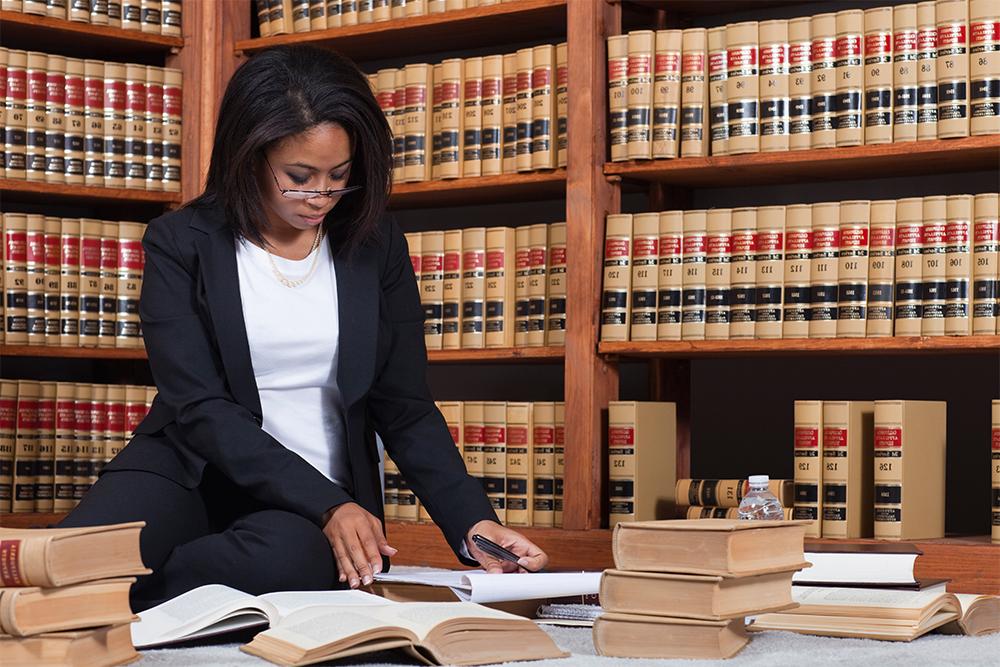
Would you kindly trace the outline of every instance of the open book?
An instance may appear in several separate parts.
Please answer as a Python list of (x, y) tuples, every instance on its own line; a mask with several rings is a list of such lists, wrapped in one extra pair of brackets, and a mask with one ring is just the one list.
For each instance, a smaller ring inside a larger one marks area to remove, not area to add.
[(282, 618), (302, 609), (318, 606), (327, 607), (349, 605), (354, 607), (396, 604), (383, 598), (356, 590), (276, 592), (258, 596), (253, 596), (224, 585), (212, 584), (194, 589), (139, 614), (139, 621), (131, 625), (133, 645), (140, 648), (172, 643), (263, 625), (274, 625)]
[(402, 648), (428, 664), (470, 665), (565, 657), (549, 636), (529, 620), (473, 603), (461, 602), (403, 603), (381, 606), (325, 608), (309, 608), (289, 615), (242, 647), (243, 651), (283, 665), (304, 665), (393, 648)]

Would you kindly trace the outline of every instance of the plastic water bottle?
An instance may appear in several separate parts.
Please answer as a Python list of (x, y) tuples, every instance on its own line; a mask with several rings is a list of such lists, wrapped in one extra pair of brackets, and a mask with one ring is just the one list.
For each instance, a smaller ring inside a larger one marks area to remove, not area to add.
[(782, 520), (784, 516), (783, 509), (777, 497), (769, 491), (768, 484), (770, 478), (766, 475), (754, 475), (749, 477), (749, 492), (742, 498), (738, 510), (739, 520)]

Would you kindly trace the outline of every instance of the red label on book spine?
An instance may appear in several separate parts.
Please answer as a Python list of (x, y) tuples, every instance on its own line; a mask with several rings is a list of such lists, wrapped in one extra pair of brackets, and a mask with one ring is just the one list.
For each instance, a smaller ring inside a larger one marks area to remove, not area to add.
[(819, 443), (819, 432), (817, 428), (809, 427), (796, 427), (794, 430), (794, 449), (814, 449), (818, 447)]
[(22, 578), (19, 559), (21, 544), (21, 540), (17, 539), (0, 540), (0, 585), (4, 586), (17, 587), (27, 586), (27, 582)]
[(884, 449), (901, 448), (901, 428), (895, 427), (876, 427), (874, 430), (874, 445), (875, 449)]
[(609, 429), (609, 446), (634, 446), (635, 442), (634, 437), (634, 428), (630, 426), (611, 426)]

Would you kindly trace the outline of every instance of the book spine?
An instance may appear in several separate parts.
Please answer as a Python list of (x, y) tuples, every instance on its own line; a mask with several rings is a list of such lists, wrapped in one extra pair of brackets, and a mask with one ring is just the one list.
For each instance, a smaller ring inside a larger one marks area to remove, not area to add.
[(390, 16), (392, 20), (403, 18), (405, 15), (405, 8), (406, 0), (391, 0)]
[(750, 207), (732, 209), (732, 229), (730, 339), (753, 339), (755, 331), (754, 319), (755, 315), (756, 269), (755, 265), (757, 233), (757, 209)]
[(975, 218), (973, 237), (974, 266), (973, 291), (973, 333), (990, 335), (997, 332), (998, 300), (1000, 293), (998, 289), (998, 250), (1000, 250), (1000, 235), (998, 235), (998, 193), (976, 195), (974, 200)]
[(404, 11), (404, 17), (421, 16), (427, 14), (427, 0), (407, 0)]
[(612, 214), (607, 217), (606, 224), (600, 340), (605, 341), (629, 341), (629, 321), (631, 281), (632, 214)]
[(626, 108), (626, 155), (628, 159), (648, 159), (652, 157), (651, 129), (652, 125), (653, 79), (653, 59), (656, 35), (652, 30), (631, 31), (627, 37), (628, 50), (627, 63)]
[(37, 411), (37, 430), (35, 472), (36, 478), (34, 493), (34, 512), (52, 512), (54, 505), (54, 454), (55, 432), (55, 404), (56, 382), (40, 382), (39, 386), (40, 390)]
[(461, 176), (466, 177), (478, 177), (482, 175), (482, 113), (483, 59), (479, 57), (465, 58), (463, 62), (462, 109), (462, 167)]
[(809, 333), (811, 291), (810, 286), (810, 257), (812, 249), (811, 206), (807, 204), (795, 204), (786, 208), (782, 338), (807, 338)]
[(503, 77), (503, 57), (499, 55), (483, 57), (483, 73), (481, 95), (481, 172), (483, 176), (502, 174), (503, 144), (503, 99), (502, 95)]
[(730, 263), (732, 246), (731, 233), (731, 209), (710, 209), (707, 214), (706, 291), (705, 338), (711, 340), (727, 340), (730, 334)]
[(486, 230), (485, 305), (485, 347), (490, 348), (512, 347), (514, 345), (515, 299), (515, 231), (508, 227), (494, 227)]
[(871, 488), (871, 419), (873, 404), (869, 403), (845, 401), (825, 401), (823, 405), (823, 492), (822, 533), (825, 538), (858, 538), (871, 536), (871, 494), (866, 491)]
[(408, 254), (416, 283), (418, 287), (418, 291), (421, 295), (421, 299), (423, 299), (422, 292), (420, 289), (420, 284), (422, 276), (422, 240), (423, 234), (420, 232), (409, 232), (404, 234), (404, 238), (407, 244)]
[(707, 38), (708, 46), (709, 97), (710, 150), (711, 155), (728, 155), (729, 123), (727, 93), (727, 71), (726, 28), (722, 27), (708, 28)]
[(532, 167), (531, 153), (532, 149), (532, 103), (531, 99), (532, 91), (533, 49), (529, 47), (517, 50), (516, 87), (516, 133), (515, 168), (517, 172), (531, 171)]
[(413, 491), (410, 487), (407, 479), (400, 472), (396, 477), (397, 486), (396, 487), (396, 516), (397, 520), (407, 522), (417, 522), (419, 515), (419, 502)]
[(832, 13), (825, 13), (812, 16), (810, 30), (812, 39), (811, 46), (811, 86), (812, 104), (810, 124), (811, 148), (828, 148), (836, 145), (836, 15)]
[(920, 335), (923, 310), (923, 262), (921, 256), (923, 244), (923, 202), (921, 197), (898, 199), (896, 212), (895, 285), (894, 336), (909, 336)]
[(66, 137), (66, 99), (67, 87), (66, 82), (67, 58), (49, 54), (46, 61), (45, 139), (45, 181), (52, 183), (66, 183), (65, 145)]
[(760, 45), (760, 120), (761, 152), (786, 151), (790, 149), (790, 114), (789, 109), (790, 99), (789, 84), (790, 47), (788, 33), (788, 20), (773, 20), (761, 22), (759, 26)]
[(27, 324), (27, 215), (20, 213), (3, 213), (4, 252), (3, 261), (4, 275), (3, 284), (4, 296), (5, 342), (9, 345), (24, 345), (28, 343)]
[(432, 66), (432, 121), (431, 178), (436, 180), (441, 178), (441, 168), (443, 144), (442, 121), (443, 93), (443, 64), (437, 63)]
[(902, 502), (904, 439), (903, 429), (904, 401), (875, 401), (874, 426), (874, 538), (879, 539), (899, 539), (902, 535)]
[(990, 0), (970, 0), (969, 7), (970, 26), (969, 26), (970, 132), (974, 136), (1000, 133), (1000, 8)]
[(104, 464), (108, 463), (120, 452), (124, 445), (125, 425), (125, 387), (121, 385), (108, 385), (105, 407), (106, 414), (105, 423)]
[(108, 448), (107, 441), (108, 415), (107, 416), (108, 385), (95, 383), (91, 405), (92, 437), (90, 455), (90, 486), (96, 483), (98, 476), (104, 465)]
[(561, 346), (565, 345), (566, 319), (567, 264), (566, 249), (566, 222), (559, 222), (548, 225), (547, 301), (546, 330), (545, 344), (551, 346)]
[(163, 187), (164, 191), (179, 192), (181, 187), (182, 115), (182, 74), (180, 70), (171, 68), (164, 68), (163, 107)]
[(461, 348), (485, 348), (485, 327), (484, 323), (485, 305), (486, 228), (464, 228), (462, 238), (462, 283)]
[(865, 89), (864, 102), (864, 144), (891, 143), (893, 136), (892, 127), (893, 111), (892, 107), (893, 93), (893, 7), (879, 7), (864, 11), (864, 85)]
[[(991, 542), (1000, 544), (1000, 400), (992, 400), (991, 405)], [(2, 483), (0, 483), (0, 489), (2, 489)]]
[(391, 129), (393, 137), (392, 158), (392, 176), (393, 182), (397, 182), (400, 173), (397, 164), (399, 156), (399, 149), (398, 145), (400, 141), (396, 126), (395, 95), (395, 86), (396, 70), (392, 68), (385, 68), (377, 71), (376, 78), (376, 99)]
[(789, 59), (789, 149), (794, 150), (806, 150), (811, 148), (810, 124), (812, 103), (811, 94), (811, 18), (807, 16), (788, 20)]
[(532, 452), (533, 458), (533, 480), (532, 525), (539, 527), (553, 527), (553, 522), (555, 470), (554, 472), (555, 456), (554, 448), (555, 442), (555, 404), (551, 402), (535, 402), (533, 406)]
[(700, 157), (707, 156), (709, 143), (705, 134), (708, 91), (707, 68), (707, 31), (703, 28), (690, 28), (683, 31), (682, 37), (680, 147), (680, 157)]
[(970, 132), (969, 113), (969, 11), (968, 0), (936, 0), (937, 47), (936, 74), (938, 90), (938, 138), (968, 137)]
[(515, 295), (514, 346), (523, 348), (527, 343), (528, 324), (530, 303), (528, 291), (528, 282), (530, 270), (530, 233), (528, 227), (518, 227), (515, 231)]
[(145, 71), (146, 81), (146, 88), (144, 153), (145, 159), (145, 186), (147, 190), (160, 191), (165, 189), (164, 134), (164, 84), (165, 74), (163, 68), (147, 66)]
[(893, 142), (912, 141), (917, 140), (918, 108), (918, 71), (920, 67), (918, 43), (917, 16), (917, 7), (914, 3), (894, 6), (893, 9)]
[(545, 332), (547, 305), (546, 301), (548, 282), (547, 262), (548, 258), (548, 225), (541, 223), (529, 226), (529, 241), (528, 312), (526, 345), (536, 347), (545, 345)]
[(705, 329), (707, 285), (706, 278), (707, 250), (707, 212), (703, 210), (688, 210), (683, 212), (683, 233), (682, 264), (683, 268), (681, 312), (681, 339), (686, 340), (703, 340), (705, 336)]
[(18, 396), (17, 381), (0, 379), (0, 512), (10, 512), (12, 508), (16, 438), (17, 401)]
[[(730, 508), (706, 506), (691, 506), (686, 508), (685, 518), (689, 519), (719, 518), (717, 519), (739, 519), (739, 512), (738, 508)], [(793, 508), (783, 508), (783, 519), (788, 520), (793, 518)]]
[(393, 168), (392, 177), (394, 183), (404, 182), (405, 178), (406, 144), (406, 74), (403, 68), (394, 69), (392, 126), (393, 134)]
[(420, 294), (424, 312), (424, 336), (427, 349), (442, 350), (442, 325), (444, 262), (444, 231), (428, 231), (421, 234)]
[(17, 390), (16, 428), (13, 479), (12, 512), (16, 513), (35, 512), (35, 498), (38, 422), (38, 404), (40, 396), (40, 386), (38, 382), (18, 380), (16, 384)]
[(754, 310), (754, 336), (758, 339), (779, 339), (782, 335), (783, 282), (785, 242), (785, 216), (786, 210), (784, 206), (766, 206), (758, 208), (757, 215), (756, 252), (755, 256), (756, 282)]
[(556, 402), (554, 412), (554, 477), (553, 500), (553, 527), (559, 528), (563, 527), (563, 489), (565, 465), (564, 453), (565, 447), (565, 402)]
[(831, 338), (836, 336), (838, 272), (839, 263), (838, 258), (840, 242), (839, 221), (839, 202), (826, 202), (812, 205), (813, 248), (810, 257), (811, 302), (809, 330), (809, 338)]
[[(309, 27), (309, 31), (322, 30), (327, 29), (326, 12), (326, 0), (309, 0), (308, 5)], [(371, 5), (369, 0), (366, 11), (370, 14), (371, 10)]]
[(116, 322), (118, 254), (118, 231), (116, 222), (102, 222), (100, 242), (100, 290), (98, 316), (97, 347), (110, 348), (115, 346), (115, 328)]
[(556, 145), (557, 149), (556, 160), (556, 167), (565, 168), (568, 162), (568, 84), (569, 80), (568, 47), (566, 41), (556, 45)]
[(917, 3), (917, 44), (918, 72), (917, 79), (918, 85), (917, 140), (935, 139), (938, 135), (938, 96), (936, 60), (938, 52), (935, 4), (933, 0)]
[(508, 403), (506, 410), (507, 441), (506, 462), (506, 524), (513, 526), (530, 526), (532, 515), (532, 500), (533, 492), (531, 439), (533, 410), (531, 403)]
[(91, 462), (92, 430), (93, 415), (91, 406), (93, 394), (93, 384), (77, 383), (74, 404), (74, 417), (75, 433), (74, 441), (73, 494), (74, 505), (78, 503), (90, 487), (91, 470), (92, 466)]
[(679, 144), (680, 111), (682, 90), (682, 30), (657, 30), (655, 36), (655, 45), (653, 63), (653, 84), (651, 149), (653, 158), (678, 158)]
[(144, 258), (141, 240), (145, 230), (145, 225), (139, 223), (121, 222), (119, 226), (118, 255), (118, 277), (116, 331), (116, 348), (141, 348), (143, 344), (138, 311), (144, 263)]
[(870, 201), (859, 200), (840, 202), (840, 236), (838, 275), (836, 337), (864, 337), (866, 329), (869, 248)]
[(973, 199), (972, 195), (954, 195), (948, 197), (946, 203), (946, 286), (944, 316), (944, 335), (969, 335), (972, 331), (972, 316), (970, 304), (970, 294), (972, 285)]
[(469, 475), (482, 481), (484, 475), (483, 458), (484, 436), (484, 403), (480, 401), (464, 401), (463, 406), (463, 452), (467, 471)]
[(740, 154), (760, 151), (759, 103), (759, 69), (758, 24), (755, 20), (726, 26), (727, 67), (728, 143), (728, 154)]
[(503, 58), (503, 86), (502, 90), (503, 110), (503, 118), (502, 173), (513, 173), (517, 171), (516, 166), (517, 134), (517, 54), (505, 54)]
[(28, 345), (43, 345), (45, 341), (45, 256), (44, 233), (44, 216), (37, 214), (28, 214), (25, 235), (25, 275), (26, 279), (25, 292), (25, 326)]
[(45, 181), (45, 171), (47, 70), (47, 59), (44, 53), (28, 51), (26, 65), (26, 82), (25, 109), (26, 113), (25, 158), (26, 179), (30, 181)]
[(257, 12), (257, 21), (260, 37), (267, 37), (271, 35), (271, 0), (255, 0)]
[(806, 536), (815, 538), (822, 537), (823, 497), (820, 492), (823, 481), (823, 462), (821, 456), (821, 434), (823, 430), (823, 410), (821, 401), (801, 401), (794, 401), (794, 509), (793, 518), (813, 521), (806, 527)]
[[(90, 9), (89, 22), (94, 25), (110, 25), (109, 4), (106, 0), (91, 0)], [(148, 1), (148, 0), (140, 0), (139, 4), (141, 9)], [(141, 26), (141, 29), (145, 30), (144, 26)]]
[(162, 5), (161, 0), (141, 0), (141, 10), (140, 31), (148, 33), (159, 34), (162, 14)]
[(532, 51), (531, 102), (532, 133), (531, 156), (531, 169), (536, 170), (555, 168), (557, 156), (556, 139), (556, 98), (554, 92), (556, 77), (556, 46), (551, 44), (534, 46)]
[[(162, 4), (161, 21), (160, 31), (162, 35), (180, 37), (182, 34), (182, 0), (163, 0)], [(112, 9), (113, 2), (109, 2), (109, 14), (110, 22), (113, 26), (116, 20), (112, 14)], [(120, 5), (117, 11), (119, 23), (120, 21)]]
[(608, 414), (609, 424), (608, 431), (609, 479), (609, 527), (613, 528), (617, 523), (637, 520), (635, 491), (636, 465), (636, 432), (637, 406), (635, 402), (613, 401), (609, 403)]
[(100, 323), (100, 301), (102, 288), (101, 271), (101, 239), (103, 223), (98, 220), (83, 218), (81, 222), (79, 278), (79, 320), (78, 327), (79, 345), (83, 347), (96, 347)]
[(27, 53), (21, 50), (11, 49), (7, 52), (7, 67), (6, 67), (4, 144), (5, 176), (9, 179), (26, 179), (26, 142), (27, 120), (26, 102), (27, 92)]
[(659, 212), (659, 246), (657, 300), (657, 340), (681, 340), (682, 318), (683, 240), (683, 212), (678, 210)]
[(837, 146), (855, 146), (863, 144), (864, 140), (864, 28), (864, 12), (860, 10), (844, 10), (837, 13), (835, 18), (837, 35), (835, 53), (836, 96), (835, 101), (835, 133)]
[(141, 386), (125, 385), (125, 420), (126, 436), (122, 446), (125, 446), (131, 438), (148, 411), (146, 400), (148, 392), (146, 388)]
[(45, 344), (58, 346), (60, 342), (60, 263), (61, 241), (61, 219), (53, 216), (46, 216), (44, 241), (45, 247)]
[(894, 257), (895, 239), (896, 200), (880, 200), (871, 202), (870, 211), (870, 218), (866, 336), (871, 337), (892, 337), (894, 273), (895, 263)]
[(69, 184), (84, 184), (85, 130), (86, 119), (85, 112), (84, 60), (68, 58), (66, 62), (65, 89), (63, 160), (65, 182)]
[(463, 229), (444, 231), (443, 279), (442, 284), (442, 349), (457, 349), (461, 348), (462, 320), (461, 314), (462, 306), (462, 275), (461, 268)]
[(427, 139), (433, 130), (429, 126), (432, 119), (428, 106), (428, 85), (433, 83), (431, 66), (424, 63), (407, 64), (404, 69), (405, 79), (405, 138), (403, 179), (407, 182), (413, 182), (429, 180), (431, 167)]
[(125, 133), (124, 174), (126, 188), (144, 189), (146, 185), (146, 102), (147, 98), (145, 66), (128, 64), (126, 68)]
[(126, 65), (118, 63), (104, 62), (104, 98), (103, 102), (104, 124), (104, 187), (125, 187), (126, 97)]
[[(390, 21), (392, 9), (390, 4), (390, 0), (373, 0), (372, 5), (372, 22)], [(330, 23), (330, 5), (334, 0), (328, 1), (328, 27), (336, 27)], [(339, 5), (339, 0), (335, 0), (337, 1)]]
[(65, 382), (58, 382), (56, 386), (55, 413), (54, 489), (54, 500), (53, 511), (64, 512), (72, 509), (74, 504), (75, 444), (75, 406), (76, 388), (74, 384)]
[(630, 340), (656, 341), (657, 337), (657, 301), (659, 238), (659, 213), (641, 213), (633, 215), (632, 226), (631, 288), (630, 329)]
[(483, 485), (492, 507), (501, 523), (506, 523), (506, 475), (507, 453), (507, 429), (506, 418), (507, 404), (503, 402), (484, 402), (483, 407)]
[(947, 239), (946, 196), (934, 196), (923, 198), (923, 243), (921, 252), (922, 266), (922, 303), (921, 336), (944, 335), (944, 314), (946, 290), (946, 265)]

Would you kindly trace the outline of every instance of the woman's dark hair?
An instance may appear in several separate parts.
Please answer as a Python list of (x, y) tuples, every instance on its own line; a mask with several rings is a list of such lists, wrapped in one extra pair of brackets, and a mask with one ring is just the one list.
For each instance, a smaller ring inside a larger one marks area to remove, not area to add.
[(263, 245), (267, 222), (257, 178), (267, 148), (289, 136), (296, 135), (322, 123), (334, 123), (342, 127), (350, 138), (353, 154), (348, 185), (363, 185), (362, 189), (344, 195), (327, 216), (325, 224), (338, 248), (351, 250), (378, 232), (378, 219), (386, 208), (391, 184), (392, 152), (391, 130), (365, 76), (353, 62), (333, 52), (310, 46), (281, 46), (255, 54), (239, 67), (230, 81), (221, 103), (205, 189), (190, 205), (220, 205), (234, 233)]

